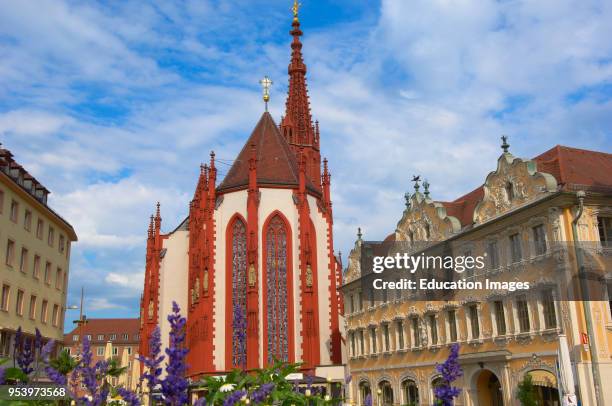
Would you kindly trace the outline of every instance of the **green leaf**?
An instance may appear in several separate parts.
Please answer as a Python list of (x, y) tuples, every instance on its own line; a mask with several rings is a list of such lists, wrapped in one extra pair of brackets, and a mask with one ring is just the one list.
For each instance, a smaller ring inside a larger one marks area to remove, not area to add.
[(26, 382), (28, 381), (28, 377), (20, 368), (14, 367), (10, 367), (5, 369), (5, 380), (11, 382)]

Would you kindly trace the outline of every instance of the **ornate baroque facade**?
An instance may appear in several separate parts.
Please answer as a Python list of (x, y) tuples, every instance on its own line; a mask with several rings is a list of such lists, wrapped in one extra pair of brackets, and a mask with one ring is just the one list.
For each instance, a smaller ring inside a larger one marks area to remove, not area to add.
[(331, 178), (326, 161), (321, 162), (319, 125), (312, 122), (306, 83), (306, 66), (303, 62), (300, 23), (296, 13), (292, 25), (291, 61), (288, 68), (289, 86), (285, 115), (277, 126), (267, 110), (262, 116), (222, 182), (217, 185), (217, 170), (214, 152), (210, 157), (210, 162), (203, 166), (189, 210), (189, 215), (173, 232), (162, 234), (160, 209), (151, 219), (147, 245), (145, 284), (141, 304), (141, 334), (140, 353), (147, 354), (149, 336), (157, 324), (161, 327), (163, 339), (167, 341), (168, 328), (164, 322), (174, 299), (187, 314), (187, 330), (189, 375), (195, 377), (205, 374), (222, 373), (235, 368), (252, 369), (268, 365), (275, 359), (302, 363), (306, 373), (343, 380), (343, 349), (341, 334), (340, 265), (334, 254), (332, 226), (333, 222), (330, 183)]
[[(414, 193), (406, 195), (406, 208), (396, 230), (386, 241), (422, 242), (446, 242), (470, 255), (487, 255), (486, 266), (480, 277), (532, 282), (529, 291), (494, 292), (485, 296), (469, 291), (460, 291), (449, 301), (415, 301), (408, 291), (387, 292), (380, 301), (369, 300), (370, 294), (361, 283), (360, 248), (364, 243), (360, 233), (349, 258), (342, 289), (345, 299), (347, 342), (351, 380), (349, 396), (353, 403), (363, 404), (366, 395), (371, 392), (375, 404), (416, 405), (432, 405), (437, 376), (435, 365), (446, 360), (450, 343), (460, 343), (460, 360), (465, 374), (456, 384), (463, 389), (456, 405), (518, 405), (516, 390), (518, 383), (528, 371), (533, 377), (542, 405), (558, 405), (557, 357), (560, 333), (566, 335), (578, 394), (584, 405), (596, 405), (591, 362), (595, 358), (596, 369), (603, 384), (600, 389), (604, 404), (612, 404), (612, 388), (607, 384), (612, 378), (612, 321), (609, 295), (585, 302), (560, 300), (556, 279), (577, 266), (572, 241), (588, 242), (585, 249), (610, 286), (612, 251), (612, 158), (610, 154), (557, 146), (531, 160), (524, 160), (510, 154), (504, 138), (503, 154), (499, 157), (496, 170), (489, 174), (481, 187), (450, 203), (431, 200), (427, 183), (422, 194), (417, 181)], [(585, 342), (587, 335), (585, 308), (590, 308), (593, 329), (592, 340), (593, 356)], [(577, 191), (586, 191), (582, 210)], [(577, 222), (575, 233), (572, 228), (574, 218)], [(480, 275), (464, 275), (475, 279)]]

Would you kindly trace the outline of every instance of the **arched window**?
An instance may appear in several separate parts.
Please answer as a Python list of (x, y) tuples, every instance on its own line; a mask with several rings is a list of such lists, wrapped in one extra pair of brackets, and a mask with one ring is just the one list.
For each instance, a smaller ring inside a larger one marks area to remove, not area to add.
[(403, 404), (411, 406), (418, 405), (419, 403), (419, 392), (418, 387), (415, 381), (411, 379), (406, 379), (401, 383), (404, 400), (403, 398)]
[[(369, 382), (365, 381), (363, 381), (359, 383), (359, 404), (363, 406), (367, 403), (368, 403), (372, 404), (371, 393), (371, 388)], [(366, 401), (366, 400), (368, 396), (370, 397), (369, 402)]]
[(231, 268), (232, 303), (232, 363), (234, 367), (239, 367), (246, 368), (246, 297), (247, 285), (246, 226), (242, 220), (236, 219), (232, 227), (231, 244), (231, 251), (232, 269)]
[(508, 181), (505, 186), (506, 197), (507, 197), (508, 202), (512, 202), (514, 199), (514, 186), (512, 182), (510, 181)]
[(287, 249), (287, 232), (285, 224), (279, 215), (275, 215), (268, 224), (266, 231), (266, 303), (267, 312), (265, 316), (267, 323), (267, 362), (272, 364), (275, 358), (281, 361), (289, 361), (289, 337), (288, 302)]
[(384, 380), (379, 383), (379, 390), (380, 392), (379, 397), (379, 401), (382, 406), (391, 406), (394, 402), (393, 389), (390, 382), (386, 380)]

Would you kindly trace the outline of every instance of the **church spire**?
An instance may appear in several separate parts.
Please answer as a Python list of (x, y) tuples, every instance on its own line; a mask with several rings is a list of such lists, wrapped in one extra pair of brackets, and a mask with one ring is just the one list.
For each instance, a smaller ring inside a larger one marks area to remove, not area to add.
[(312, 120), (306, 80), (307, 69), (303, 59), (301, 37), (303, 33), (300, 28), (300, 23), (298, 13), (300, 4), (295, 0), (292, 10), (293, 14), (292, 29), (290, 33), (293, 38), (291, 45), (291, 59), (288, 67), (289, 81), (289, 88), (286, 103), (286, 111), (281, 123), (281, 131), (297, 157), (302, 147), (307, 163), (306, 173), (314, 185), (320, 186), (321, 164), (319, 149), (319, 140)]

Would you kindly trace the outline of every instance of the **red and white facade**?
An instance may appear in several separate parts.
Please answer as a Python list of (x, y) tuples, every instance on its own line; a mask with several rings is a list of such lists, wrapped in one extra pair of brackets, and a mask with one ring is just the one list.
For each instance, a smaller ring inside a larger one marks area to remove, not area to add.
[(338, 289), (341, 279), (341, 265), (334, 254), (332, 205), (330, 195), (330, 174), (325, 160), (321, 168), (319, 125), (312, 122), (306, 84), (306, 67), (302, 59), (300, 22), (295, 17), (292, 26), (292, 53), (289, 68), (289, 88), (285, 115), (278, 126), (267, 111), (263, 114), (224, 179), (218, 184), (215, 156), (211, 153), (210, 162), (202, 167), (187, 219), (171, 233), (162, 234), (159, 207), (150, 224), (147, 245), (145, 281), (141, 304), (141, 331), (140, 354), (148, 354), (148, 338), (156, 325), (160, 325), (164, 342), (168, 340), (168, 324), (165, 320), (174, 299), (187, 315), (187, 328), (189, 376), (225, 372), (235, 368), (252, 369), (267, 366), (275, 359), (303, 363), (304, 370), (322, 376), (343, 377), (342, 302)]

